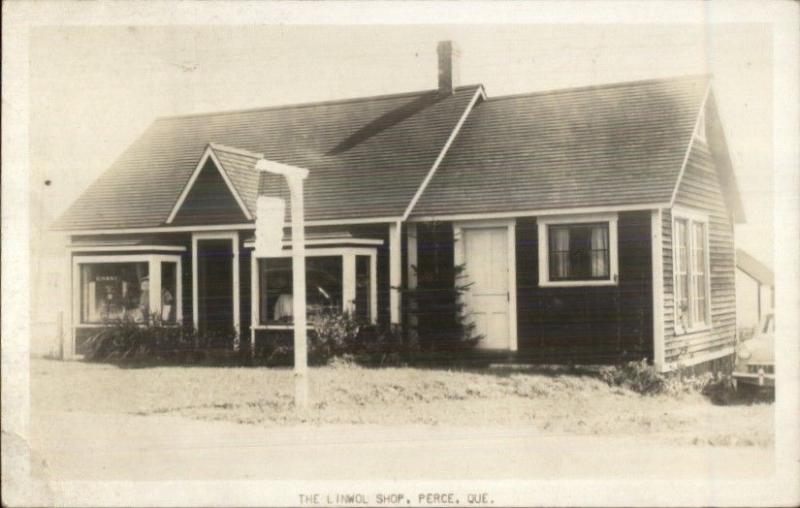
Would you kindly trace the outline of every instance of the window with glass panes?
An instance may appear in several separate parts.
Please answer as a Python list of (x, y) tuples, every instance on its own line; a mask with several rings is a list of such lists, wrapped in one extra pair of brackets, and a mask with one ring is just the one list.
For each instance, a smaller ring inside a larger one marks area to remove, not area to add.
[(609, 279), (609, 234), (608, 223), (590, 223), (588, 224), (573, 224), (553, 225), (549, 226), (548, 236), (549, 242), (549, 281), (604, 280)]
[(674, 279), (676, 322), (676, 327), (679, 332), (686, 332), (705, 328), (710, 324), (708, 274), (707, 221), (676, 215), (673, 222), (674, 234)]

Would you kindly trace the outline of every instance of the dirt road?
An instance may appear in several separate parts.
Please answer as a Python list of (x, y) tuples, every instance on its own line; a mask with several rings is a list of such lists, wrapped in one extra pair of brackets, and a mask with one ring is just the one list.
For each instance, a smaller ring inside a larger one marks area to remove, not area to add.
[(48, 479), (114, 480), (255, 479), (302, 479), (325, 480), (350, 479), (528, 478), (635, 477), (642, 478), (699, 478), (710, 474), (729, 477), (752, 477), (772, 474), (773, 448), (747, 447), (672, 446), (638, 438), (547, 434), (531, 429), (490, 427), (466, 428), (415, 426), (328, 425), (269, 428), (225, 422), (199, 421), (180, 417), (60, 412), (37, 412), (32, 419), (33, 474)]

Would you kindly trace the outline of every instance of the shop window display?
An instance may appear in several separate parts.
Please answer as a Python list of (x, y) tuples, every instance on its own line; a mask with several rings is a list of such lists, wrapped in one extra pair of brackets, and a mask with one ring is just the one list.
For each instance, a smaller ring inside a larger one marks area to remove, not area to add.
[(145, 321), (150, 314), (149, 303), (149, 295), (150, 287), (148, 263), (140, 262), (138, 263), (102, 263), (81, 265), (81, 322), (88, 324), (99, 324), (122, 320)]

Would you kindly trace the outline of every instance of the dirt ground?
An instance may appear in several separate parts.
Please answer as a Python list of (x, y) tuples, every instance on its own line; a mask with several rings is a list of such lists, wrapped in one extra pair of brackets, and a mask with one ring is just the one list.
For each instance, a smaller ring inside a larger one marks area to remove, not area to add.
[(669, 396), (643, 396), (622, 388), (612, 387), (594, 376), (557, 374), (545, 369), (517, 370), (505, 368), (469, 371), (405, 368), (364, 369), (356, 366), (311, 368), (309, 376), (312, 407), (301, 413), (292, 408), (293, 378), (290, 369), (263, 368), (183, 367), (121, 368), (109, 365), (33, 360), (31, 364), (31, 394), (32, 418), (38, 411), (183, 417), (271, 427), (298, 424), (326, 425), (347, 424), (405, 425), (524, 428), (557, 435), (641, 437), (672, 445), (707, 445), (725, 447), (771, 447), (773, 443), (773, 405), (764, 403), (716, 406), (700, 395)]

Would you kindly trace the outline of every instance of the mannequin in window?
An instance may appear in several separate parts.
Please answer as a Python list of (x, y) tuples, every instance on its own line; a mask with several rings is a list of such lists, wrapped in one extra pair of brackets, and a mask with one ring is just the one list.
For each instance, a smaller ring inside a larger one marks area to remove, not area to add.
[(161, 319), (164, 321), (172, 321), (172, 306), (174, 299), (172, 294), (166, 288), (162, 288), (161, 295)]
[(141, 290), (139, 300), (139, 305), (138, 307), (139, 315), (135, 316), (137, 321), (146, 321), (149, 316), (149, 277), (143, 277), (140, 281), (140, 286)]
[(287, 279), (283, 274), (276, 276), (274, 284), (281, 292), (276, 301), (274, 309), (274, 317), (275, 321), (290, 321), (293, 316), (293, 300), (290, 286)]
[(107, 284), (105, 287), (105, 293), (98, 303), (99, 314), (103, 321), (110, 321), (121, 318), (122, 313), (122, 306), (118, 303), (116, 295), (112, 286)]

